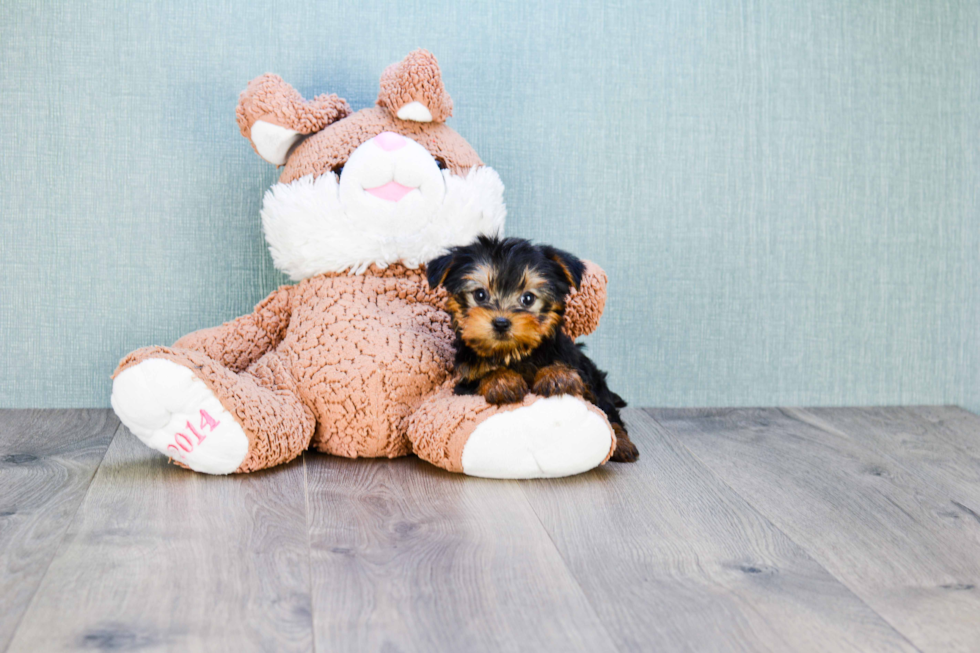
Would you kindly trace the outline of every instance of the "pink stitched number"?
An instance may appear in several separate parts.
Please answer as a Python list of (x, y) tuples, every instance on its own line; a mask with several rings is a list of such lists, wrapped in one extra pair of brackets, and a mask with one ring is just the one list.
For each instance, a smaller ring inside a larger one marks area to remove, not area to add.
[(220, 423), (210, 416), (205, 410), (201, 409), (200, 414), (201, 419), (200, 426), (202, 430), (206, 425), (212, 432)]
[[(178, 446), (186, 452), (190, 452), (194, 449), (194, 445), (188, 436), (179, 432), (175, 434), (174, 439)], [(181, 439), (183, 439), (183, 444), (181, 440)]]
[[(177, 444), (167, 444), (167, 451), (172, 450), (177, 457), (184, 458), (182, 451), (188, 453), (192, 452), (195, 448), (195, 444), (190, 437), (181, 432), (177, 432), (174, 436), (174, 442)], [(208, 414), (206, 410), (200, 409), (200, 423), (199, 428), (203, 431), (206, 427), (212, 432), (220, 423)], [(187, 429), (195, 436), (198, 445), (202, 444), (208, 435), (203, 435), (187, 420), (186, 425)]]
[(200, 444), (206, 439), (206, 436), (202, 436), (193, 426), (188, 420), (186, 423), (187, 428), (191, 431), (198, 441), (197, 443)]

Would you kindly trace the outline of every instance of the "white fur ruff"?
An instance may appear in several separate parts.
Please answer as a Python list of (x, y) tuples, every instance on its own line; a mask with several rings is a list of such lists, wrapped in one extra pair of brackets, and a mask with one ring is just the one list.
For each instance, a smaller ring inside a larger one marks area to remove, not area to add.
[(446, 194), (435, 208), (424, 207), (428, 215), (411, 215), (413, 203), (404, 200), (406, 215), (398, 216), (379, 204), (377, 212), (371, 209), (369, 200), (345, 207), (336, 176), (328, 173), (318, 177), (306, 176), (287, 184), (279, 182), (266, 192), (261, 213), (264, 231), (275, 266), (296, 281), (324, 273), (348, 271), (352, 274), (361, 274), (373, 263), (382, 268), (399, 261), (412, 269), (442, 254), (450, 247), (469, 243), (479, 235), (496, 235), (502, 233), (506, 215), (503, 193), (504, 187), (497, 173), (490, 167), (477, 167), (461, 177), (442, 170)]

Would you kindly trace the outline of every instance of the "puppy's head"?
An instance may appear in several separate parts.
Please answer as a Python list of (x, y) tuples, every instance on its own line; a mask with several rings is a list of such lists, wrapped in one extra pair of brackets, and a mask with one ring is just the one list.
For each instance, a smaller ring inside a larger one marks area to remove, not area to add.
[(573, 255), (549, 246), (537, 246), (524, 239), (511, 238), (505, 239), (482, 237), (468, 246), (453, 248), (449, 253), (428, 263), (427, 274), (430, 287), (444, 286), (451, 297), (446, 305), (453, 318), (453, 327), (467, 345), (483, 357), (492, 356), (508, 360), (519, 359), (536, 348), (544, 339), (553, 336), (562, 323), (567, 295), (572, 287), (578, 288), (584, 272), (584, 264)]

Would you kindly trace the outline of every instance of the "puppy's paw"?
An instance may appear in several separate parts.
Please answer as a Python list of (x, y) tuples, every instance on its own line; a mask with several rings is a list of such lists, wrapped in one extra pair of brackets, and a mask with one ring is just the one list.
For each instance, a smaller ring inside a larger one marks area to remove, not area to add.
[(479, 386), (478, 382), (466, 380), (462, 380), (458, 382), (454, 388), (454, 395), (461, 396), (472, 395), (476, 394)]
[(613, 424), (612, 427), (617, 439), (615, 450), (609, 459), (614, 462), (635, 462), (639, 457), (639, 452), (637, 448), (631, 441), (625, 428), (618, 424)]
[(514, 371), (502, 368), (493, 372), (481, 380), (478, 390), (479, 394), (483, 396), (488, 403), (495, 405), (521, 402), (528, 392), (528, 385), (522, 376)]
[(585, 396), (585, 386), (578, 372), (564, 365), (558, 364), (552, 364), (539, 370), (535, 377), (533, 388), (535, 394), (545, 397), (560, 395), (566, 395)]

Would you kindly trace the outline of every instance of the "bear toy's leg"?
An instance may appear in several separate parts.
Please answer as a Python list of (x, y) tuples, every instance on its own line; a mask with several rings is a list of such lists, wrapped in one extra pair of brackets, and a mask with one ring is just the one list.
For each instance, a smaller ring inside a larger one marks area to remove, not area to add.
[(604, 414), (596, 407), (574, 396), (560, 396), (545, 398), (529, 395), (519, 404), (491, 406), (480, 396), (456, 396), (448, 386), (422, 404), (410, 420), (409, 437), (418, 456), (450, 471), (491, 478), (524, 479), (569, 476), (593, 469), (608, 460), (615, 446), (616, 440), (612, 429)]
[(147, 445), (195, 471), (212, 474), (255, 471), (291, 460), (304, 451), (310, 442), (315, 424), (312, 414), (293, 392), (288, 374), (274, 353), (267, 354), (238, 375), (202, 353), (190, 350), (152, 347), (136, 351), (123, 361), (114, 378), (111, 403), (120, 420)]

